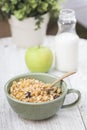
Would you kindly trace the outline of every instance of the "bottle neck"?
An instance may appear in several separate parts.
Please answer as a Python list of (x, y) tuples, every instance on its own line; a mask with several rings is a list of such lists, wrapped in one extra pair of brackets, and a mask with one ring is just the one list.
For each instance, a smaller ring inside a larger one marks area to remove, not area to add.
[(76, 23), (70, 22), (72, 23), (66, 23), (58, 22), (58, 29), (59, 27), (58, 33), (68, 32), (75, 33), (76, 33), (75, 27), (76, 29)]
[(59, 30), (58, 33), (69, 32), (76, 33), (75, 26), (76, 28), (76, 23), (75, 12), (73, 10), (69, 9), (62, 9), (60, 12), (58, 23)]

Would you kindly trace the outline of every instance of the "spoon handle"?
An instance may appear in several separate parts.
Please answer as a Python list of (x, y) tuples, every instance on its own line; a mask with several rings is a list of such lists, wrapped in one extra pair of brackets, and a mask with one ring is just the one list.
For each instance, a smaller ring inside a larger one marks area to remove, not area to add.
[(60, 77), (51, 84), (50, 87), (54, 86), (55, 84), (67, 77), (76, 73), (77, 72), (67, 72), (69, 73), (65, 73), (62, 77)]

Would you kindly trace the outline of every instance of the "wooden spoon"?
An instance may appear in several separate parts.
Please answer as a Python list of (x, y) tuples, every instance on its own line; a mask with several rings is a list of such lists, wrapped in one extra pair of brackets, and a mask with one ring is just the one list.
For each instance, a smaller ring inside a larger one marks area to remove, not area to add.
[(77, 72), (69, 72), (67, 73), (66, 73), (61, 77), (54, 81), (50, 86), (51, 87), (52, 87), (57, 83), (67, 77), (76, 73)]

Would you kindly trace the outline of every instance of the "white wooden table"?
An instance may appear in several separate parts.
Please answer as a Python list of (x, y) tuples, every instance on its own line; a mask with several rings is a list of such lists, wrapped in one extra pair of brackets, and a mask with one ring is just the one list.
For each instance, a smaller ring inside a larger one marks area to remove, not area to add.
[[(66, 81), (68, 85), (68, 88), (73, 88), (78, 89), (82, 92), (81, 93), (82, 96), (79, 104), (72, 108), (61, 109), (55, 116), (49, 119), (41, 121), (28, 121), (20, 118), (10, 107), (6, 99), (4, 91), (4, 86), (7, 81), (8, 80), (14, 76), (18, 75), (19, 74), (27, 73), (29, 72), (25, 64), (24, 59), (25, 50), (23, 49), (18, 48), (13, 44), (12, 43), (11, 38), (0, 39), (0, 130), (87, 130), (87, 40), (81, 39), (79, 45), (79, 61), (78, 72), (74, 75), (67, 79)], [(70, 102), (71, 101), (75, 98), (75, 95), (69, 95), (67, 98), (66, 103)], [(57, 76), (58, 76), (62, 73), (60, 73), (53, 69), (51, 69), (49, 73), (51, 73)], [(50, 38), (50, 41), (51, 42), (52, 39), (50, 37), (48, 40), (49, 41)], [(52, 43), (51, 43), (48, 44), (52, 47)]]

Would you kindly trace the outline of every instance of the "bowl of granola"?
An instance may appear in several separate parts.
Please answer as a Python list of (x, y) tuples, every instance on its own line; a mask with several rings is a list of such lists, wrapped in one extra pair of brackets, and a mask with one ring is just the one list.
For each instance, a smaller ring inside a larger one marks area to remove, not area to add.
[[(56, 114), (57, 112), (60, 108), (64, 108), (72, 106), (76, 104), (80, 99), (81, 95), (79, 91), (74, 89), (69, 89), (68, 90), (67, 85), (63, 80), (56, 84), (56, 86), (52, 86), (50, 89), (50, 84), (58, 78), (52, 75), (44, 73), (31, 73), (29, 74), (20, 75), (15, 77), (14, 77), (11, 79), (6, 83), (4, 88), (7, 99), (9, 104), (14, 111), (21, 117), (25, 119), (34, 120), (39, 120), (46, 119)], [(64, 101), (67, 94), (69, 94), (70, 93), (76, 93), (77, 95), (77, 99), (70, 104), (64, 105)]]

